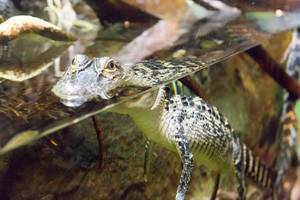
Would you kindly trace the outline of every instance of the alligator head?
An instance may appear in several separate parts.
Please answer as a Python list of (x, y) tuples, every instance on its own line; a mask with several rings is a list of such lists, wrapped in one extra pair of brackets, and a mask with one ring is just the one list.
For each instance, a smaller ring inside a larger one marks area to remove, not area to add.
[(52, 92), (61, 99), (61, 102), (67, 106), (72, 107), (77, 107), (90, 100), (95, 98), (100, 97), (104, 99), (108, 99), (114, 96), (120, 87), (126, 83), (126, 76), (130, 73), (126, 72), (126, 68), (120, 65), (110, 57), (90, 58), (84, 55), (76, 55), (72, 61), (71, 65), (65, 73), (52, 89)]

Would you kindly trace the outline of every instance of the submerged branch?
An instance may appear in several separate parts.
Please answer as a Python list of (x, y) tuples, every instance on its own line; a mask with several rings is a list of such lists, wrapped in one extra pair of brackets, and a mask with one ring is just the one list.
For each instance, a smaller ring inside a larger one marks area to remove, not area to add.
[(30, 16), (21, 15), (19, 16), (15, 16), (10, 18), (1, 24), (0, 25), (0, 43), (5, 43), (18, 37), (22, 34), (32, 32), (46, 37), (53, 40), (62, 41), (75, 41), (76, 39), (75, 37), (62, 30), (58, 27), (48, 22), (38, 18)]
[(256, 61), (263, 70), (264, 71), (270, 75), (276, 82), (288, 91), (293, 98), (299, 98), (300, 96), (300, 86), (296, 80), (295, 80), (285, 72), (285, 70), (280, 67), (280, 66), (261, 46), (257, 46), (257, 47), (249, 49), (247, 52), (248, 55)]
[(101, 129), (100, 124), (97, 120), (96, 116), (92, 116), (92, 119), (96, 134), (97, 134), (98, 146), (98, 160), (99, 162), (98, 166), (101, 170), (103, 166), (103, 135)]

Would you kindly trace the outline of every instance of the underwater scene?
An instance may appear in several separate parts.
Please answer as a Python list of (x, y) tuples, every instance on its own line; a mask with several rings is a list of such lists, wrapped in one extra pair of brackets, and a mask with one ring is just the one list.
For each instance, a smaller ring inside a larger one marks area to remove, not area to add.
[(207, 200), (262, 200), (267, 199), (300, 200), (300, 142), (299, 138), (300, 118), (300, 1), (294, 0), (88, 0), (0, 0), (0, 200)]

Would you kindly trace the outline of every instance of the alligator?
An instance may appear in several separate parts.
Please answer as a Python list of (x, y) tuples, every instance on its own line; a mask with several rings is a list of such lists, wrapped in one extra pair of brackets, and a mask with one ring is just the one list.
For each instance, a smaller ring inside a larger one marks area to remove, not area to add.
[[(277, 161), (278, 161), (278, 169), (277, 184), (281, 181), (286, 171), (296, 163), (298, 163), (297, 152), (296, 148), (298, 131), (297, 128), (297, 121), (295, 113), (295, 98), (288, 91), (284, 91), (282, 111), (281, 112), (281, 125), (280, 134), (279, 153)], [(300, 28), (293, 30), (292, 38), (290, 42), (289, 46), (286, 50), (283, 57), (282, 62), (286, 62), (286, 70), (287, 74), (296, 80), (300, 81)]]
[(178, 153), (182, 161), (183, 167), (176, 195), (176, 200), (184, 200), (187, 192), (193, 166), (202, 164), (209, 169), (219, 173), (227, 173), (236, 177), (237, 183), (237, 190), (239, 199), (246, 199), (245, 179), (252, 181), (259, 187), (272, 192), (277, 173), (263, 164), (239, 138), (226, 119), (215, 107), (206, 102), (202, 98), (175, 94), (169, 91), (165, 85), (165, 81), (193, 71), (204, 64), (195, 58), (191, 58), (163, 60), (145, 60), (130, 66), (121, 65), (111, 57), (90, 58), (85, 55), (76, 55), (71, 65), (52, 89), (55, 95), (59, 97), (62, 103), (67, 106), (76, 107), (96, 98), (109, 99), (118, 95), (128, 87), (158, 87), (156, 89), (123, 102), (109, 109), (109, 111), (129, 115), (140, 129), (148, 140), (158, 144), (165, 148)]

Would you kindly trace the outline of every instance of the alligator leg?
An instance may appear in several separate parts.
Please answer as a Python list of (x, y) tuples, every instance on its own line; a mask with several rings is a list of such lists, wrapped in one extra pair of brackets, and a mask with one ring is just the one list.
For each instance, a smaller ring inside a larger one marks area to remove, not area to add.
[(151, 142), (151, 141), (147, 139), (146, 142), (145, 146), (145, 150), (144, 167), (144, 172), (143, 177), (144, 175), (144, 181), (146, 182), (148, 181), (149, 173), (150, 175), (150, 170), (152, 154), (153, 146), (153, 142)]
[(175, 137), (176, 146), (179, 154), (181, 158), (183, 164), (183, 168), (180, 179), (180, 182), (178, 186), (176, 196), (176, 200), (183, 200), (185, 199), (185, 195), (188, 189), (188, 185), (191, 177), (191, 174), (193, 166), (193, 156), (189, 147), (189, 144), (187, 139), (184, 133), (184, 131), (179, 119), (175, 120), (171, 120), (170, 122), (172, 125), (171, 131), (174, 133)]
[(241, 200), (245, 200), (245, 187), (244, 178), (242, 170), (241, 163), (239, 163), (235, 165), (235, 172), (237, 180), (237, 185), (238, 197), (239, 195), (238, 199)]
[(233, 159), (235, 169), (235, 173), (237, 181), (237, 185), (238, 197), (239, 200), (245, 200), (245, 181), (244, 174), (243, 157), (243, 152), (239, 143), (236, 147), (233, 158), (234, 160)]

